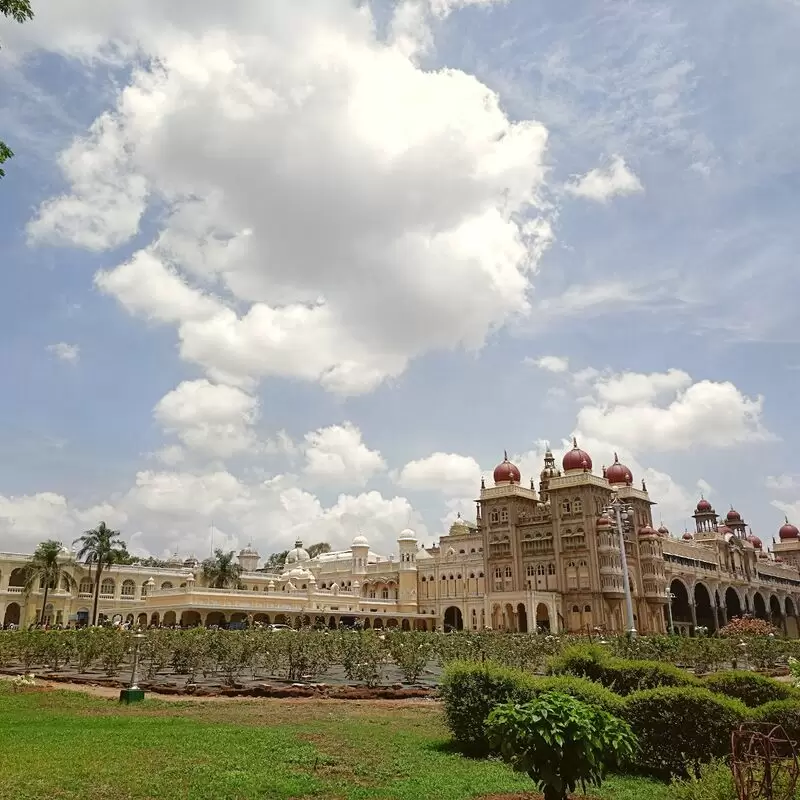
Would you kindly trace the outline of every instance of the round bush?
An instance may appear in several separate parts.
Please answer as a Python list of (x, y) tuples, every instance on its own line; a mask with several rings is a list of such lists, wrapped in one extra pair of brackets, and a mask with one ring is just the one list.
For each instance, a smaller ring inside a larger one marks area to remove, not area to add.
[(754, 721), (767, 724), (781, 725), (789, 739), (800, 745), (800, 700), (795, 699), (791, 700), (779, 700), (766, 703), (753, 711)]
[(702, 679), (702, 684), (711, 691), (732, 698), (740, 700), (749, 707), (754, 708), (773, 701), (788, 700), (793, 699), (800, 700), (800, 694), (792, 687), (756, 673), (739, 670), (731, 670), (712, 674)]
[(712, 694), (709, 690), (695, 687), (663, 687), (633, 693), (625, 699), (623, 717), (629, 723), (639, 739), (638, 765), (642, 771), (664, 779), (674, 775), (683, 776), (700, 764), (728, 754), (730, 750), (731, 733), (738, 725), (750, 718), (747, 707), (739, 701)]
[(508, 702), (525, 703), (544, 693), (556, 691), (618, 716), (623, 712), (622, 698), (600, 685), (575, 676), (559, 676), (538, 678), (529, 673), (489, 662), (479, 663), (460, 661), (449, 664), (444, 671), (439, 691), (444, 704), (446, 722), (454, 739), (463, 751), (474, 756), (485, 756), (491, 752), (485, 723), (488, 715), (497, 706)]

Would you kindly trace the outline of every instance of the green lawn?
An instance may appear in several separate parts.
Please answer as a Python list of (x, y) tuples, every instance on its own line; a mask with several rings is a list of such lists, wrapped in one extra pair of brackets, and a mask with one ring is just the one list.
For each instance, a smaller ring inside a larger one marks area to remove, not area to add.
[[(8, 683), (0, 683), (0, 791), (15, 800), (131, 800), (135, 798), (233, 800), (256, 798), (328, 798), (337, 800), (371, 798), (459, 800), (493, 793), (531, 790), (528, 780), (499, 763), (468, 760), (450, 751), (437, 704), (342, 701), (234, 700), (222, 702), (170, 702), (151, 700), (130, 708), (75, 692), (51, 690), (13, 693)], [(598, 795), (606, 800), (667, 800), (666, 786), (641, 780), (612, 779)]]

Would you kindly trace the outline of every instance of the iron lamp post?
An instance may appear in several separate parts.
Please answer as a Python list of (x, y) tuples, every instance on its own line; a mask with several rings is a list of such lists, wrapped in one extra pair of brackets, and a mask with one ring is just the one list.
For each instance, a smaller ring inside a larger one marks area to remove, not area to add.
[(129, 704), (135, 702), (141, 702), (144, 698), (144, 690), (138, 686), (138, 672), (140, 652), (140, 647), (142, 643), (146, 638), (146, 634), (141, 632), (137, 632), (132, 635), (133, 645), (133, 656), (131, 677), (130, 682), (128, 687), (120, 691), (120, 701)]
[(673, 635), (675, 634), (673, 614), (672, 608), (672, 604), (677, 596), (668, 589), (666, 591), (666, 597), (668, 601), (668, 607), (669, 629), (670, 634)]
[(633, 612), (632, 595), (630, 587), (630, 581), (625, 544), (625, 525), (630, 524), (633, 514), (633, 507), (625, 503), (615, 494), (610, 503), (604, 510), (615, 521), (620, 547), (620, 553), (623, 576), (627, 621), (627, 635), (631, 638), (636, 638), (637, 634)]

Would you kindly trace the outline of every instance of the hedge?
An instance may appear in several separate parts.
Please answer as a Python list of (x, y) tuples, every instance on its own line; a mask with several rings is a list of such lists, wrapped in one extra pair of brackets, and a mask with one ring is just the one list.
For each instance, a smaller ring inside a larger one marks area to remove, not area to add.
[(656, 661), (623, 659), (610, 656), (599, 646), (577, 646), (569, 648), (561, 655), (552, 659), (549, 665), (549, 673), (554, 674), (569, 674), (586, 678), (597, 682), (623, 696), (642, 690), (664, 686), (700, 686), (699, 681), (693, 676), (676, 666)]
[(585, 679), (568, 676), (538, 678), (529, 673), (489, 662), (481, 664), (460, 661), (449, 664), (443, 674), (439, 692), (444, 704), (446, 722), (457, 745), (466, 753), (473, 756), (488, 756), (491, 751), (486, 732), (485, 721), (490, 712), (498, 705), (508, 702), (527, 702), (542, 692), (551, 691), (562, 692), (620, 717), (623, 710), (622, 699), (606, 688)]
[(752, 714), (741, 701), (716, 695), (707, 689), (695, 687), (661, 687), (633, 693), (625, 699), (623, 717), (629, 723), (639, 739), (640, 749), (637, 760), (640, 771), (664, 779), (674, 776), (685, 776), (700, 764), (730, 753), (731, 732), (740, 724), (752, 718)]
[(800, 745), (800, 700), (795, 699), (791, 700), (778, 700), (767, 703), (752, 711), (754, 721), (761, 723), (769, 723), (782, 726), (788, 738), (794, 741)]
[(712, 674), (702, 679), (701, 683), (712, 692), (740, 700), (749, 707), (754, 708), (770, 702), (795, 699), (800, 701), (800, 693), (791, 686), (753, 672), (738, 670), (730, 670)]

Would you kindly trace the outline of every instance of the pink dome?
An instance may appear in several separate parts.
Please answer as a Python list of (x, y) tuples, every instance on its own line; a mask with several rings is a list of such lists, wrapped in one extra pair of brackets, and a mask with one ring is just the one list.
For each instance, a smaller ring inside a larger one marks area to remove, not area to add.
[(563, 471), (578, 470), (583, 470), (592, 471), (592, 460), (588, 453), (578, 448), (577, 441), (573, 437), (573, 449), (567, 452), (564, 456), (562, 462)]
[(607, 528), (612, 527), (612, 523), (610, 519), (601, 516), (597, 519), (596, 526), (598, 528)]
[(693, 540), (693, 535), (687, 531), (683, 534), (682, 538), (683, 540), (688, 541)]
[(713, 511), (711, 503), (704, 498), (701, 498), (698, 502), (696, 508), (696, 512), (705, 513)]
[(746, 539), (756, 550), (761, 550), (763, 546), (762, 541), (756, 536), (751, 533)]
[(507, 452), (504, 452), (504, 460), (494, 470), (493, 476), (495, 483), (501, 483), (510, 482), (519, 483), (521, 479), (521, 474), (517, 466), (510, 462), (507, 456)]
[(620, 463), (616, 452), (614, 455), (614, 464), (605, 470), (604, 477), (612, 484), (622, 484), (631, 485), (633, 481), (632, 472), (628, 467)]
[(793, 524), (789, 523), (788, 518), (785, 518), (785, 523), (779, 530), (778, 535), (781, 540), (791, 540), (800, 538), (800, 530)]
[(657, 531), (649, 525), (646, 525), (639, 530), (639, 536), (645, 537), (650, 536), (657, 536), (659, 535)]
[(662, 524), (658, 529), (658, 533), (663, 537), (668, 537), (669, 535), (669, 531), (667, 527)]
[(726, 513), (726, 520), (729, 522), (737, 522), (741, 521), (741, 516), (739, 512), (732, 508)]

